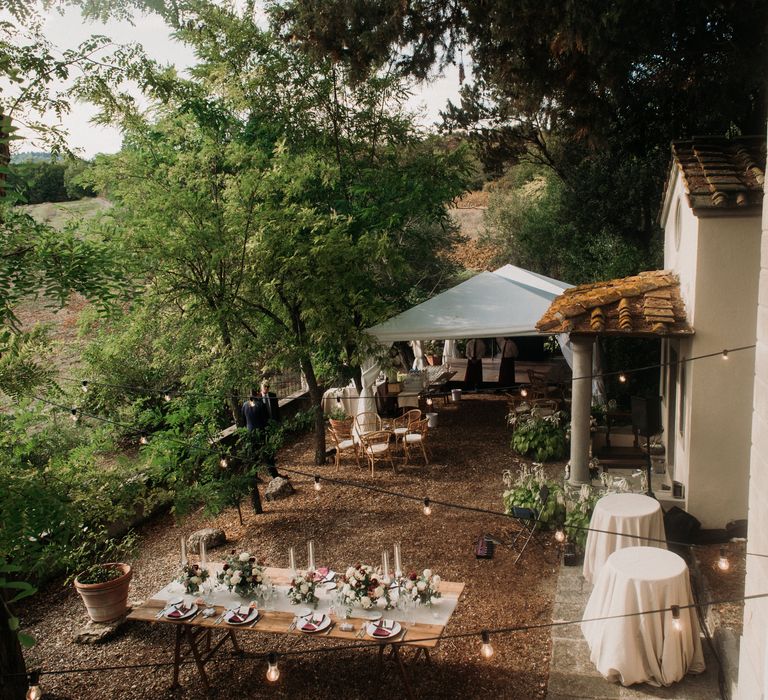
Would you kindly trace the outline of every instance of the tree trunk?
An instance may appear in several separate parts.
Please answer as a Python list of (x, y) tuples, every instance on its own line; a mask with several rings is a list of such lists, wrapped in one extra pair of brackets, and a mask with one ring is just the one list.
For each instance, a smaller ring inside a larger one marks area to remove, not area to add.
[(314, 413), (315, 433), (315, 465), (321, 465), (325, 464), (326, 443), (325, 436), (325, 423), (322, 408), (322, 392), (319, 386), (316, 378), (311, 360), (307, 358), (301, 360), (301, 368), (305, 376), (310, 397), (310, 406)]
[[(16, 631), (11, 630), (9, 624), (9, 611), (4, 602), (0, 607), (0, 697), (4, 700), (25, 700), (27, 688), (26, 666)], [(4, 595), (1, 590), (0, 595)]]

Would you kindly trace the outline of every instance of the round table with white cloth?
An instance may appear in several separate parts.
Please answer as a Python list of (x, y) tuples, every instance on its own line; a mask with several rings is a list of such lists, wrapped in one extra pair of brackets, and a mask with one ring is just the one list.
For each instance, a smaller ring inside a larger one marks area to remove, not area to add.
[(664, 524), (661, 506), (656, 499), (641, 494), (625, 493), (611, 493), (597, 500), (590, 522), (585, 549), (583, 569), (584, 578), (591, 583), (595, 582), (604, 563), (613, 552), (626, 547), (648, 546), (666, 549)]
[[(630, 547), (613, 552), (602, 568), (583, 615), (581, 629), (590, 649), (590, 659), (606, 679), (628, 685), (645, 682), (656, 686), (669, 685), (680, 680), (688, 673), (702, 673), (705, 667), (695, 607), (679, 609), (680, 630), (674, 626), (671, 605), (684, 606), (693, 602), (687, 565), (681, 557), (669, 551), (655, 547)], [(647, 614), (587, 622), (591, 619), (658, 610)]]

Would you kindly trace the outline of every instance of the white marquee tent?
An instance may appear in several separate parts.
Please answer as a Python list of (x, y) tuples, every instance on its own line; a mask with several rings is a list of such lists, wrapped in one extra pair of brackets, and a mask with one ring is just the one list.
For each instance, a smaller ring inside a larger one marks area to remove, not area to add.
[[(446, 339), (445, 356), (453, 356), (452, 341), (459, 339), (539, 335), (535, 325), (549, 307), (553, 299), (573, 285), (511, 265), (506, 265), (492, 272), (483, 272), (460, 284), (367, 330), (382, 345), (388, 345), (397, 341), (412, 341), (417, 362), (422, 362), (421, 340)], [(375, 410), (373, 387), (379, 371), (378, 365), (373, 359), (362, 367), (362, 391), (357, 412)], [(570, 367), (573, 357), (566, 334), (557, 337), (564, 356)], [(595, 380), (592, 391), (599, 398), (603, 393), (601, 383)]]
[(534, 326), (550, 305), (553, 299), (572, 285), (533, 273), (512, 265), (507, 265), (493, 272), (483, 272), (460, 284), (366, 331), (383, 344), (418, 339), (459, 339), (535, 335), (539, 333)]

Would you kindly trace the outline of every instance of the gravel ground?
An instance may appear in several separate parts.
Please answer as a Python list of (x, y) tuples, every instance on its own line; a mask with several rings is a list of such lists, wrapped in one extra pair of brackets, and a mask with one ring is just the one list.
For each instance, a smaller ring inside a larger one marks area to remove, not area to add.
[[(293, 477), (297, 493), (288, 500), (265, 504), (265, 514), (258, 516), (244, 510), (244, 525), (240, 525), (234, 509), (210, 518), (199, 512), (177, 522), (168, 514), (142, 527), (139, 553), (133, 561), (132, 600), (149, 598), (173, 577), (177, 568), (179, 536), (204, 526), (224, 527), (229, 546), (254, 552), (274, 566), (287, 566), (287, 548), (293, 545), (303, 554), (306, 540), (314, 537), (318, 562), (339, 569), (358, 560), (379, 564), (382, 549), (401, 541), (405, 568), (430, 567), (445, 579), (467, 583), (464, 594), (446, 632), (474, 631), (486, 627), (543, 623), (551, 619), (557, 554), (546, 537), (546, 549), (531, 547), (516, 566), (513, 551), (499, 546), (493, 560), (476, 560), (472, 544), (481, 533), (508, 534), (513, 524), (494, 516), (435, 507), (431, 516), (424, 516), (418, 503), (352, 488), (327, 485), (318, 494), (307, 481)], [(509, 435), (504, 426), (505, 400), (486, 394), (438, 407), (440, 427), (430, 432), (431, 465), (404, 467), (397, 476), (384, 467), (371, 478), (369, 470), (356, 468), (353, 460), (343, 461), (339, 476), (415, 495), (501, 510), (501, 472), (517, 463), (508, 445)], [(409, 666), (417, 695), (422, 698), (471, 697), (544, 698), (550, 657), (550, 629), (539, 630), (493, 637), (496, 653), (491, 660), (481, 659), (479, 638), (444, 641), (432, 655), (431, 666), (421, 661)], [(326, 697), (353, 698), (381, 695), (404, 697), (403, 689), (393, 667), (385, 667), (382, 691), (375, 687), (376, 651), (364, 649), (283, 658), (279, 683), (265, 681), (266, 663), (221, 654), (207, 666), (216, 696), (310, 698), (321, 692)], [(73, 638), (88, 618), (76, 592), (59, 584), (46, 589), (21, 611), (24, 626), (37, 638), (37, 645), (28, 652), (28, 668), (54, 669), (172, 660), (173, 627), (129, 622), (109, 642), (95, 646), (73, 644)], [(182, 688), (173, 696), (169, 689), (171, 671), (167, 667), (41, 677), (47, 698), (126, 698), (197, 697), (201, 692), (196, 671), (189, 665), (182, 670)], [(325, 647), (328, 641), (279, 635), (241, 634), (241, 646), (252, 652)], [(277, 464), (333, 476), (333, 465), (313, 468), (311, 438), (307, 437), (282, 451)], [(552, 474), (562, 474), (562, 464), (548, 466)]]

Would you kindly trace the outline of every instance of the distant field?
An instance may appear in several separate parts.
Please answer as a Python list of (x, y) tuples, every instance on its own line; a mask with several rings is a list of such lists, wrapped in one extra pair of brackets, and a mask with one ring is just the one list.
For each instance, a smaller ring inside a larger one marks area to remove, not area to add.
[(109, 201), (100, 197), (84, 198), (80, 200), (68, 202), (46, 203), (22, 206), (21, 208), (26, 211), (38, 222), (48, 224), (60, 230), (69, 220), (80, 218), (89, 218), (104, 210), (113, 207)]
[[(42, 299), (29, 298), (22, 301), (15, 310), (23, 328), (29, 329), (40, 323), (48, 326), (53, 344), (53, 354), (47, 360), (64, 372), (76, 372), (80, 364), (80, 356), (85, 340), (78, 335), (78, 321), (80, 314), (88, 302), (78, 294), (72, 294), (67, 304), (61, 309), (50, 308)], [(106, 199), (97, 197), (68, 202), (28, 205), (21, 207), (36, 220), (61, 230), (67, 222), (78, 219), (87, 219), (112, 206)]]

